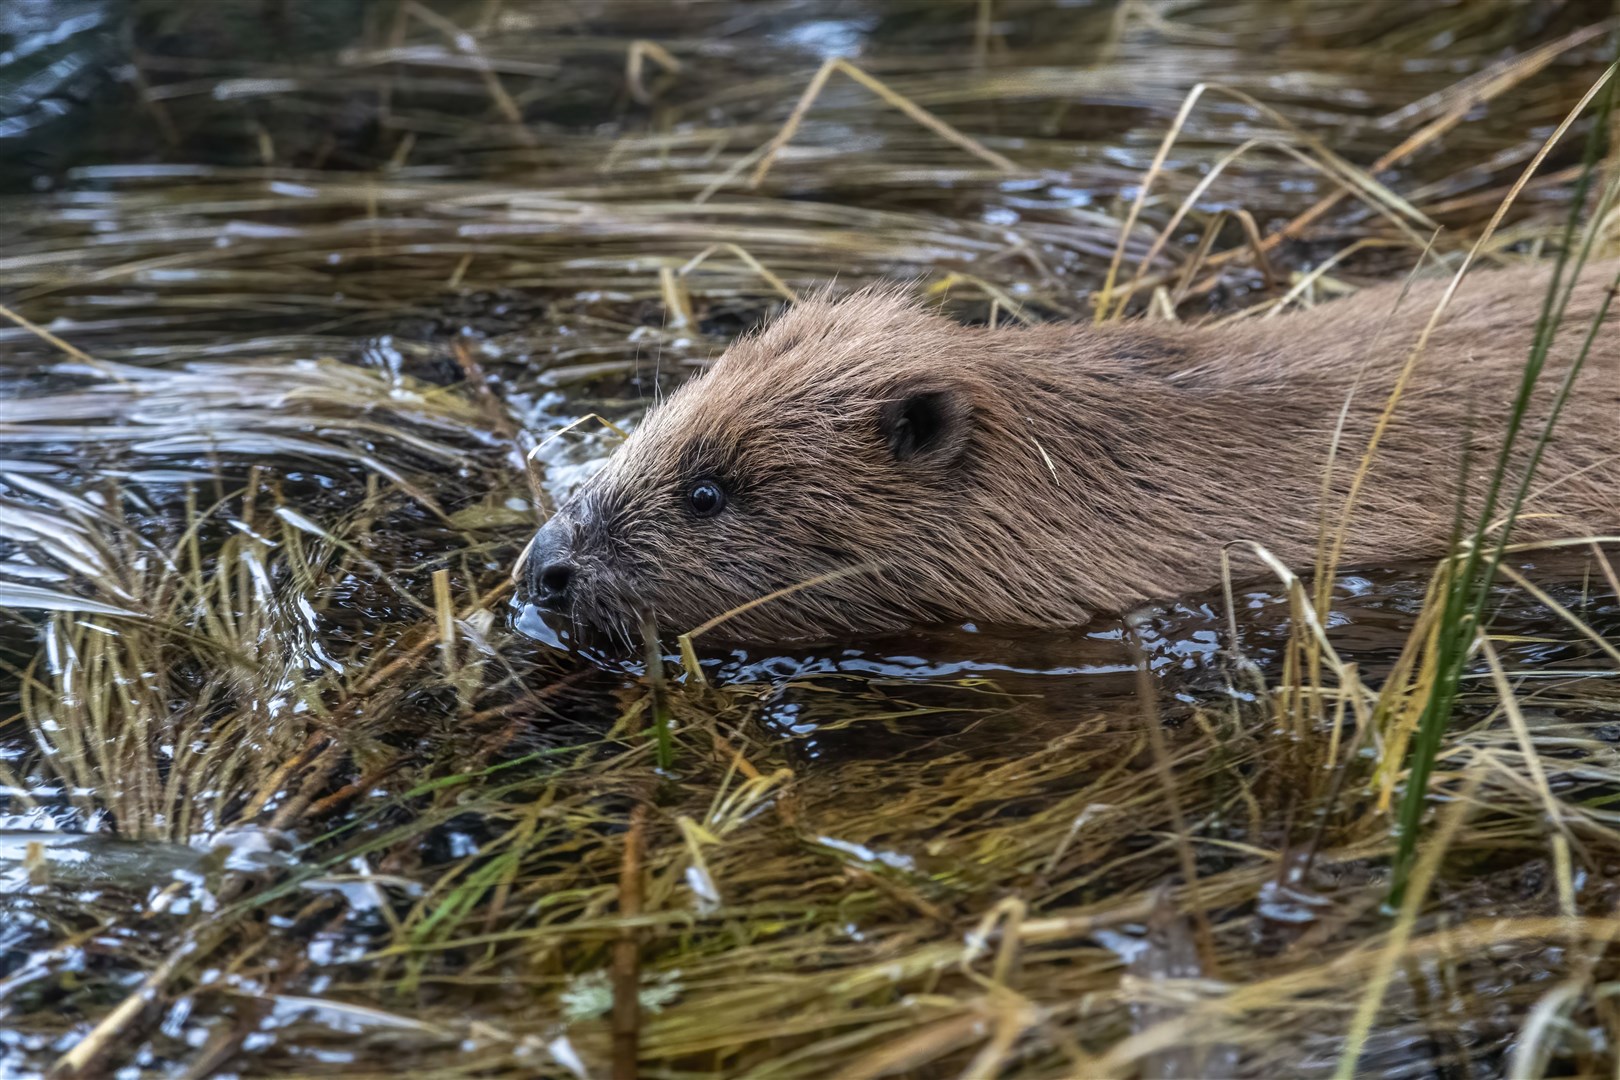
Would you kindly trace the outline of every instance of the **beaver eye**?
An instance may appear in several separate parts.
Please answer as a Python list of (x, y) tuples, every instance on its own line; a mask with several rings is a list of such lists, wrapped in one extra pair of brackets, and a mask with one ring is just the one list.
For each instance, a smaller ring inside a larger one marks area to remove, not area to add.
[(688, 502), (693, 512), (700, 517), (711, 517), (723, 510), (726, 504), (726, 494), (719, 484), (712, 480), (702, 480), (693, 485), (687, 496)]

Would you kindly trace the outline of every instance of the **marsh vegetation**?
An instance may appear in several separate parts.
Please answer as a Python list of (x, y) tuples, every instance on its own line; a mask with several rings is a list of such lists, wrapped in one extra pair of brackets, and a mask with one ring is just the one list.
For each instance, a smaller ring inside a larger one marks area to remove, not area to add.
[(82, 1075), (974, 1077), (1614, 1075), (1620, 980), (1620, 578), (1602, 544), (1499, 550), (1489, 530), (1446, 565), (1379, 567), (1237, 587), (1060, 636), (953, 631), (795, 650), (695, 650), (690, 660), (599, 666), (538, 645), (512, 625), (509, 568), (549, 503), (612, 445), (617, 426), (797, 294), (899, 277), (961, 319), (1262, 318), (1410, 271), (1617, 252), (1608, 90), (1616, 26), (1609, 4), (1285, 2), (462, 2), (63, 2), (48, 23), (7, 12), (11, 65), (111, 73), (0, 132), (0, 317), (0, 1073)]

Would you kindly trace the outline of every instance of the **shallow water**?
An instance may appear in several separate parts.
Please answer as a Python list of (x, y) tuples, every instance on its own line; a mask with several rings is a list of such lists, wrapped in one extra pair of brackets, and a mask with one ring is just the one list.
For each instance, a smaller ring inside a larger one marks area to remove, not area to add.
[[(1141, 1075), (1331, 1075), (1381, 934), (1391, 832), (1373, 765), (1390, 727), (1357, 723), (1355, 693), (1333, 678), (1287, 707), (1300, 682), (1287, 597), (1269, 581), (1239, 587), (1237, 642), (1220, 596), (1193, 597), (1064, 634), (953, 628), (826, 646), (702, 650), (702, 684), (678, 664), (602, 663), (536, 644), (509, 605), (507, 573), (540, 511), (613, 447), (590, 413), (624, 424), (783, 301), (751, 258), (799, 293), (829, 280), (918, 279), (963, 319), (1086, 317), (1143, 174), (1190, 87), (1216, 80), (1277, 108), (1281, 121), (1215, 94), (1193, 115), (1125, 252), (1131, 269), (1197, 177), (1244, 140), (1296, 123), (1363, 165), (1450, 105), (1432, 96), (1514, 52), (1584, 32), (1581, 5), (1402, 12), (1369, 5), (1169, 5), (1116, 22), (1111, 4), (770, 3), (649, 6), (448, 3), (204, 5), (86, 0), (41, 23), (38, 3), (0, 7), (0, 75), (20, 73), (24, 90), (0, 92), (1, 302), (84, 354), (0, 324), (0, 606), (0, 768), (0, 1075), (37, 1075), (62, 1064), (114, 1075), (608, 1075), (616, 943), (634, 937), (643, 1075), (960, 1075), (984, 1052), (1001, 1075), (1072, 1077), (1086, 1061)], [(1514, 1075), (1531, 1007), (1565, 979), (1589, 980), (1536, 1061), (1600, 1072), (1611, 1066), (1609, 929), (1531, 931), (1531, 920), (1614, 911), (1620, 702), (1611, 654), (1620, 608), (1598, 561), (1572, 551), (1514, 562), (1586, 628), (1504, 584), (1490, 623), (1559, 812), (1548, 814), (1483, 661), (1471, 668), (1437, 783), (1448, 806), (1478, 770), (1486, 779), (1361, 1054), (1366, 1075)], [(1381, 179), (1463, 236), (1604, 60), (1595, 33)], [(1269, 232), (1327, 192), (1321, 173), (1275, 155), (1238, 161), (1171, 240), (1155, 269), (1171, 286), (1208, 226), (1217, 253), (1247, 248), (1237, 208)], [(1337, 579), (1327, 641), (1371, 688), (1399, 665), (1432, 567), (1347, 571)], [(1020, 167), (1005, 174), (836, 77), (760, 190), (743, 177), (820, 61), (846, 56)], [(1268, 257), (1281, 278), (1367, 239), (1326, 281), (1378, 278), (1416, 257), (1379, 214), (1349, 200)], [(1276, 298), (1267, 271), (1232, 260), (1208, 288), (1186, 281), (1182, 318)], [(1539, 188), (1510, 224), (1529, 245), (1556, 231), (1569, 177)], [(646, 816), (641, 914), (625, 919), (624, 860), (637, 813)], [(683, 67), (626, 78), (630, 41), (661, 41)], [(1109, 1060), (1154, 1029), (1176, 1037)]]

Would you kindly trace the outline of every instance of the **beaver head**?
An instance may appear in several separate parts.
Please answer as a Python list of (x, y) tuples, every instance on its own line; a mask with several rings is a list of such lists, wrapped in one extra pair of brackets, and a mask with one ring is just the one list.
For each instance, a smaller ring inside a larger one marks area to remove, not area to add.
[(546, 521), (519, 567), (520, 598), (586, 637), (603, 632), (627, 644), (646, 615), (663, 631), (683, 632), (779, 590), (792, 590), (729, 618), (708, 636), (753, 640), (780, 640), (888, 630), (972, 612), (973, 583), (1019, 549), (1009, 515), (983, 483), (986, 472), (1012, 466), (1005, 452), (988, 461), (985, 444), (1020, 421), (972, 359), (979, 333), (907, 302), (891, 291), (868, 291), (837, 303), (819, 299), (801, 303), (759, 335), (738, 340), (712, 367), (657, 406), (603, 467)]

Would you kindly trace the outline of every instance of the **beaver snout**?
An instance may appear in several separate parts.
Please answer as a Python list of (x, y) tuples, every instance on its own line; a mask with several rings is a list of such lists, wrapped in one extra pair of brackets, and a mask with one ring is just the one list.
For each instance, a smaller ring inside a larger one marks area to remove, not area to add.
[(563, 613), (570, 606), (577, 569), (573, 547), (572, 530), (561, 515), (553, 515), (539, 531), (530, 547), (525, 564), (521, 569), (521, 585), (526, 594), (522, 599), (546, 611)]
[(626, 572), (624, 558), (614, 552), (603, 522), (589, 502), (577, 500), (558, 509), (537, 532), (512, 572), (516, 587), (512, 605), (519, 612), (517, 630), (547, 644), (573, 649), (605, 647), (616, 650), (635, 643), (644, 612), (643, 589), (634, 573)]

